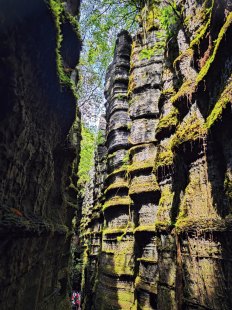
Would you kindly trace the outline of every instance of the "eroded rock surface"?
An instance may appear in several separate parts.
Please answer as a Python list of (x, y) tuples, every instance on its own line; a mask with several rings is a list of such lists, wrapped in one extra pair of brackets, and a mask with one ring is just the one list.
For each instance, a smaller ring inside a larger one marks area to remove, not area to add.
[[(99, 245), (97, 262), (94, 266), (94, 278), (91, 270), (92, 262), (91, 253), (93, 228), (88, 228), (85, 235), (86, 252), (84, 267), (85, 281), (91, 280), (92, 285), (83, 287), (88, 295), (88, 304), (83, 304), (84, 309), (138, 309), (156, 309), (160, 310), (191, 309), (229, 310), (232, 306), (231, 269), (231, 164), (231, 115), (232, 89), (231, 85), (232, 59), (231, 55), (232, 21), (231, 3), (227, 1), (206, 1), (186, 0), (177, 2), (178, 18), (174, 35), (166, 41), (163, 27), (155, 20), (149, 20), (149, 16), (156, 13), (159, 8), (151, 6), (149, 10), (145, 36), (144, 28), (139, 30), (136, 36), (131, 40), (126, 32), (119, 34), (113, 62), (109, 69), (106, 79), (106, 116), (107, 120), (106, 133), (107, 161), (104, 185), (101, 184), (101, 192), (98, 207), (101, 214), (101, 221), (94, 219), (100, 230), (98, 239)], [(153, 53), (148, 57), (142, 55), (154, 47)]]
[[(76, 109), (76, 99), (72, 90), (71, 71), (77, 65), (80, 49), (80, 41), (74, 26), (69, 19), (73, 6), (69, 0), (67, 11), (64, 2), (60, 7), (60, 15), (55, 14), (54, 1), (48, 2), (40, 0), (30, 1), (2, 1), (0, 12), (1, 19), (0, 32), (0, 62), (1, 66), (0, 81), (0, 94), (1, 98), (0, 113), (0, 176), (0, 247), (1, 251), (0, 266), (0, 309), (59, 309), (67, 305), (71, 227), (71, 223), (76, 203), (75, 181), (72, 175), (72, 169), (78, 162), (79, 142), (80, 138), (79, 115)], [(62, 22), (58, 25), (62, 28), (60, 33), (56, 22), (61, 19), (62, 14)], [(63, 39), (59, 50), (59, 42), (62, 33)], [(77, 13), (78, 5), (73, 10)], [(59, 56), (63, 63), (59, 63)], [(70, 73), (66, 73), (68, 67)]]

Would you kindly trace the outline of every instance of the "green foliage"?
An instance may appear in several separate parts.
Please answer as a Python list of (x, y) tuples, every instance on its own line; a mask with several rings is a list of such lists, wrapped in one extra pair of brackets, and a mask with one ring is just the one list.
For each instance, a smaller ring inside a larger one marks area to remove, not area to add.
[(107, 68), (112, 60), (117, 34), (123, 29), (131, 30), (135, 28), (135, 17), (139, 9), (139, 6), (142, 5), (142, 1), (89, 0), (90, 1), (82, 1), (81, 7), (80, 26), (83, 39), (83, 49), (79, 66), (80, 77), (79, 84), (79, 90), (80, 98), (78, 104), (85, 110), (85, 105), (90, 105), (92, 110), (94, 110), (96, 115), (100, 113), (103, 108), (104, 97), (103, 99), (104, 80)]
[(85, 186), (86, 184), (90, 179), (89, 173), (93, 165), (94, 155), (95, 135), (93, 132), (82, 124), (82, 138), (81, 145), (80, 160), (78, 172), (78, 183), (82, 197), (84, 194), (85, 190)]
[(145, 48), (140, 52), (139, 56), (140, 60), (145, 59), (149, 59), (153, 56), (160, 55), (164, 50), (166, 46), (166, 42), (172, 38), (177, 32), (178, 27), (180, 22), (180, 17), (176, 3), (176, 1), (164, 1), (164, 6), (162, 7), (155, 4), (148, 7), (146, 5), (143, 9), (140, 15), (140, 21), (145, 31), (148, 31), (154, 27), (161, 30), (156, 32), (156, 36), (158, 40), (152, 48)]
[(166, 41), (160, 41), (156, 43), (155, 44), (152, 48), (146, 48), (142, 49), (139, 55), (139, 59), (141, 60), (144, 59), (148, 59), (148, 60), (153, 56), (157, 56), (163, 53), (161, 52), (165, 50), (164, 49), (166, 45)]
[(164, 29), (166, 32), (167, 40), (168, 40), (175, 34), (180, 22), (180, 14), (177, 6), (176, 1), (166, 1), (166, 4), (168, 4), (161, 9), (160, 19), (161, 29)]

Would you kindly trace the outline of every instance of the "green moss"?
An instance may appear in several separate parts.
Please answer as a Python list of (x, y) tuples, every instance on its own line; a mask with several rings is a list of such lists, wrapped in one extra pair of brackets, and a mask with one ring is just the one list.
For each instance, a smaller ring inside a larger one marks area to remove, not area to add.
[(134, 233), (141, 232), (156, 232), (156, 228), (155, 225), (141, 225), (139, 226), (134, 229)]
[(156, 129), (156, 133), (159, 133), (165, 129), (169, 128), (174, 127), (178, 124), (178, 117), (179, 113), (177, 109), (173, 107), (169, 113), (165, 116), (160, 119)]
[(152, 144), (148, 143), (144, 143), (142, 144), (136, 145), (130, 148), (129, 151), (129, 155), (136, 153), (136, 151), (138, 151), (148, 147)]
[(172, 87), (164, 89), (163, 89), (161, 93), (161, 94), (165, 96), (168, 95), (174, 95), (176, 93), (174, 88)]
[(195, 37), (190, 43), (190, 48), (192, 48), (196, 45), (199, 45), (200, 43), (200, 42), (205, 35), (207, 30), (209, 27), (211, 20), (211, 19), (210, 17), (206, 24), (204, 24), (200, 27), (196, 33)]
[(148, 32), (154, 28), (158, 29), (160, 27), (160, 23), (161, 11), (159, 6), (153, 4), (148, 7), (147, 5), (144, 6), (140, 13), (138, 17), (137, 17), (139, 22), (143, 27), (144, 31)]
[(171, 143), (169, 143), (169, 144), (158, 150), (156, 158), (154, 167), (154, 171), (161, 167), (169, 166), (173, 165), (174, 157), (174, 155), (171, 149)]
[(154, 165), (154, 160), (145, 160), (147, 161), (142, 161), (133, 163), (133, 164), (128, 166), (128, 173), (132, 173), (138, 171), (146, 170), (148, 169), (152, 169)]
[[(157, 294), (157, 283), (156, 285), (155, 280), (154, 278), (154, 282), (145, 282), (145, 281), (141, 276), (137, 276), (135, 280), (135, 287), (138, 289), (146, 290), (146, 291)], [(141, 305), (139, 305), (139, 309), (148, 310), (152, 309), (151, 308), (147, 306)]]
[(150, 182), (145, 183), (141, 182), (133, 182), (129, 189), (129, 195), (133, 195), (142, 193), (153, 192), (159, 191), (159, 186), (156, 180), (154, 179)]
[(179, 62), (184, 58), (189, 57), (187, 58), (192, 58), (194, 54), (194, 52), (192, 48), (189, 48), (186, 50), (181, 54), (174, 60), (173, 65), (176, 66), (177, 62)]
[(186, 80), (182, 85), (178, 91), (175, 95), (171, 97), (171, 102), (173, 103), (175, 102), (181, 98), (187, 96), (190, 100), (191, 98), (192, 94), (195, 90), (196, 89), (196, 85), (195, 81), (190, 80)]
[(73, 29), (76, 33), (77, 37), (80, 38), (78, 21), (72, 15), (67, 12), (66, 11), (63, 4), (60, 0), (50, 0), (49, 4), (54, 17), (54, 20), (57, 32), (56, 41), (56, 54), (57, 72), (61, 83), (66, 85), (72, 89), (74, 95), (78, 98), (74, 81), (70, 78), (70, 75), (66, 73), (64, 69), (63, 60), (61, 54), (61, 49), (63, 38), (61, 27), (62, 24), (65, 19), (69, 21), (72, 25)]
[[(141, 50), (139, 54), (139, 58), (140, 60), (147, 59), (149, 60), (152, 56), (157, 56), (162, 55), (166, 46), (166, 40), (163, 41), (160, 41), (156, 42), (152, 48), (145, 48)], [(166, 39), (166, 37), (164, 38)]]
[(125, 289), (117, 289), (117, 291), (104, 291), (101, 295), (99, 304), (103, 305), (102, 306), (102, 307), (98, 309), (102, 310), (111, 309), (113, 310), (119, 309), (127, 309), (134, 310), (138, 308), (135, 308), (134, 293), (133, 291), (128, 291)]
[(129, 197), (127, 196), (122, 196), (124, 197), (118, 196), (116, 196), (107, 201), (105, 203), (103, 206), (103, 211), (104, 211), (110, 207), (125, 206), (129, 206), (131, 203), (131, 201)]
[(227, 17), (225, 22), (220, 31), (217, 39), (215, 42), (215, 44), (213, 52), (209, 59), (207, 60), (205, 64), (202, 68), (197, 77), (196, 82), (197, 84), (204, 79), (204, 78), (207, 74), (211, 65), (215, 59), (215, 58), (221, 42), (225, 35), (232, 22), (232, 12), (230, 12)]
[(175, 226), (177, 230), (184, 228), (190, 222), (192, 222), (192, 220), (189, 216), (189, 209), (188, 211), (189, 202), (191, 202), (200, 183), (200, 181), (199, 176), (195, 176), (197, 177), (191, 179), (185, 190), (184, 197), (180, 205), (180, 209)]
[(122, 182), (117, 182), (113, 183), (108, 187), (107, 188), (104, 192), (105, 194), (109, 192), (110, 191), (117, 189), (124, 188), (128, 188), (128, 182), (126, 181), (120, 181)]
[[(230, 102), (231, 105), (232, 101), (232, 80), (227, 86), (220, 96), (219, 100), (218, 100), (210, 114), (207, 118), (206, 122), (206, 126), (208, 129), (217, 121), (221, 119), (223, 111), (227, 106)], [(232, 75), (231, 78), (229, 79), (232, 79)]]
[(124, 275), (133, 275), (134, 269), (134, 263), (132, 258), (133, 256), (133, 242), (122, 242), (113, 255), (110, 255), (108, 263), (105, 264), (103, 268), (104, 268), (104, 272), (119, 276)]
[(103, 250), (100, 252), (107, 254), (115, 254), (115, 251), (111, 250)]
[(172, 223), (171, 222), (171, 216), (170, 212), (171, 212), (174, 195), (173, 191), (172, 193), (171, 190), (170, 185), (165, 185), (161, 192), (161, 199), (160, 197), (158, 208), (157, 215), (155, 223), (156, 228), (159, 230), (167, 229)]
[(127, 165), (125, 164), (123, 165), (118, 169), (114, 170), (112, 173), (108, 174), (107, 178), (106, 178), (107, 180), (115, 175), (122, 173), (124, 173), (126, 178), (127, 173)]
[(188, 141), (194, 141), (199, 139), (203, 139), (206, 135), (207, 131), (203, 122), (199, 118), (196, 113), (192, 113), (192, 115), (182, 122), (177, 129), (174, 137), (173, 137), (171, 145), (172, 149), (178, 147), (182, 144)]
[(134, 71), (133, 70), (131, 74), (130, 72), (129, 79), (127, 94), (128, 97), (131, 96), (131, 95), (133, 92), (136, 86), (135, 77)]
[[(180, 99), (181, 98), (187, 96), (190, 100), (192, 95), (196, 90), (198, 85), (205, 77), (207, 75), (212, 63), (213, 63), (217, 54), (220, 44), (226, 33), (232, 22), (232, 12), (227, 15), (226, 22), (225, 22), (220, 31), (217, 39), (214, 46), (212, 55), (210, 56), (202, 68), (197, 76), (196, 80), (186, 80), (182, 85), (178, 92), (171, 98), (171, 102), (173, 103)], [(198, 39), (198, 40), (192, 43), (196, 44), (196, 42), (198, 42), (199, 38)]]

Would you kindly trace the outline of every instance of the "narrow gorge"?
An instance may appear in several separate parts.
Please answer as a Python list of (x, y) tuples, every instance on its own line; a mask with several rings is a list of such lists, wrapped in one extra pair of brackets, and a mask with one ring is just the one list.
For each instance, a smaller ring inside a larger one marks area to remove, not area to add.
[[(81, 95), (77, 85), (83, 78), (78, 67), (82, 43), (79, 26), (79, 14), (84, 1), (36, 0), (2, 0), (0, 4), (0, 99), (0, 169), (1, 173), (0, 192), (0, 310), (57, 310), (70, 309), (95, 310), (201, 310), (232, 310), (232, 166), (232, 0), (220, 0), (128, 1), (140, 11), (136, 14), (137, 30), (121, 30), (117, 35), (113, 59), (105, 75), (104, 106), (95, 140), (93, 167), (89, 166), (88, 181), (80, 185), (80, 159), (82, 155), (81, 143), (84, 139), (83, 121), (93, 112), (82, 106), (78, 107)], [(71, 297), (74, 290), (81, 293), (81, 308), (72, 306)], [(122, 6), (126, 1), (110, 1), (105, 4)]]

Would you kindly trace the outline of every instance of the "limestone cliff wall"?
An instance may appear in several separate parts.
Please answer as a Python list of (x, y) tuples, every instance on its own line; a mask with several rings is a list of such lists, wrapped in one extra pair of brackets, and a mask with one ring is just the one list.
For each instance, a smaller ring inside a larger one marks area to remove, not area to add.
[(0, 95), (1, 99), (0, 110), (0, 247), (0, 309), (60, 309), (67, 295), (68, 283), (68, 273), (70, 246), (71, 222), (76, 202), (75, 181), (72, 171), (78, 160), (80, 134), (79, 123), (79, 114), (76, 110), (76, 99), (74, 95), (75, 73), (71, 73), (78, 61), (80, 49), (80, 41), (77, 31), (77, 24), (73, 14), (77, 14), (79, 6), (78, 1), (74, 4), (69, 1), (62, 4), (57, 1), (27, 0), (19, 1), (1, 1), (0, 14), (0, 68)]
[(83, 283), (84, 294), (88, 294), (88, 304), (82, 305), (86, 309), (168, 309), (232, 309), (231, 266), (231, 114), (232, 91), (231, 86), (232, 58), (231, 51), (232, 25), (232, 6), (230, 1), (210, 1), (187, 0), (177, 1), (176, 14), (176, 23), (171, 35), (167, 40), (167, 30), (159, 19), (159, 12), (163, 9), (162, 4), (153, 4), (148, 10), (144, 9), (141, 14), (146, 23), (132, 40), (127, 32), (122, 32), (118, 38), (113, 62), (108, 71), (106, 78), (106, 125), (107, 169), (99, 207), (103, 216), (99, 222), (94, 218), (95, 222), (100, 225), (100, 245), (97, 252), (97, 263), (92, 264), (91, 253), (92, 240), (89, 236), (94, 232), (92, 227), (87, 227), (85, 239), (86, 251), (84, 269), (85, 282), (91, 280), (88, 287)]

